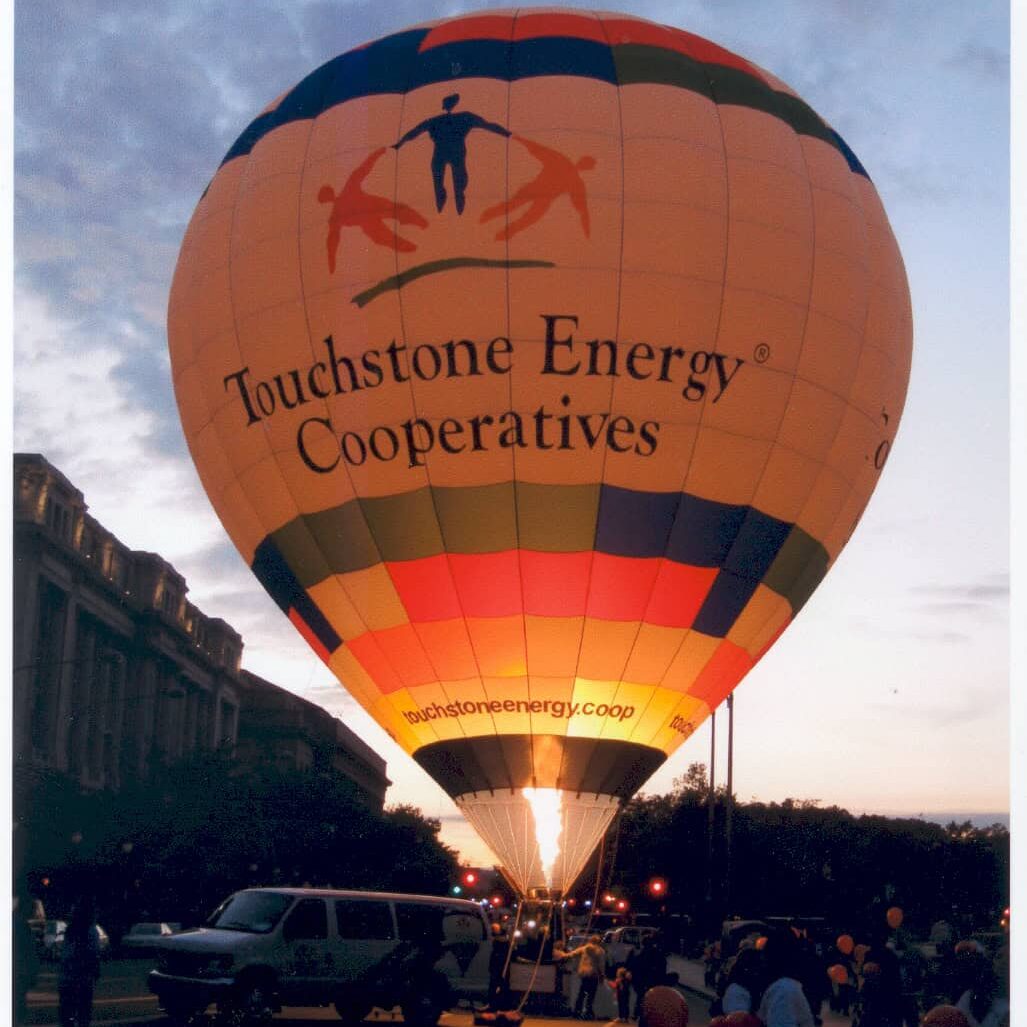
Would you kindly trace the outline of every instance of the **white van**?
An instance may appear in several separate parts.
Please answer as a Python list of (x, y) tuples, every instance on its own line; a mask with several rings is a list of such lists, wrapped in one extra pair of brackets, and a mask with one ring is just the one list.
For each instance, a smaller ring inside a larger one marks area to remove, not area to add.
[(357, 1023), (374, 1008), (402, 1007), (404, 1021), (422, 1027), (433, 1027), (441, 1013), (461, 998), (485, 1000), (488, 992), (491, 939), (483, 909), (473, 901), (403, 894), (294, 888), (254, 888), (235, 893), (221, 904), (205, 926), (164, 938), (148, 982), (168, 1016), (187, 1024), (214, 1002), (232, 1023), (260, 1023), (285, 1006), (333, 1005), (344, 1020)]

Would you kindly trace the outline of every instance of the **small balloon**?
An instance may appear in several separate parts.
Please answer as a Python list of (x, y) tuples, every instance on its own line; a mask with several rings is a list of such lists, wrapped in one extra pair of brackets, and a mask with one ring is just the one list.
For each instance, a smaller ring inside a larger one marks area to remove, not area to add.
[(726, 1027), (763, 1027), (762, 1023), (758, 1017), (752, 1013), (747, 1011), (738, 1010), (730, 1013), (725, 1017)]
[(959, 940), (953, 949), (957, 955), (967, 953), (974, 955), (986, 955), (986, 951), (981, 943), (975, 940), (969, 939)]
[(897, 930), (901, 925), (904, 918), (903, 910), (899, 907), (893, 906), (886, 911), (886, 920), (890, 929)]
[(836, 941), (836, 947), (843, 955), (852, 955), (854, 947), (854, 940), (849, 934), (843, 934), (838, 937)]
[(969, 1027), (969, 1021), (965, 1014), (955, 1006), (944, 1004), (934, 1007), (925, 1014), (922, 1021), (923, 1027)]
[(841, 964), (834, 964), (828, 970), (828, 975), (832, 982), (841, 985), (848, 983), (848, 973), (845, 967)]
[(688, 1027), (689, 1013), (687, 1004), (679, 992), (670, 986), (659, 985), (649, 989), (645, 994), (643, 1002), (643, 1013), (648, 1027)]

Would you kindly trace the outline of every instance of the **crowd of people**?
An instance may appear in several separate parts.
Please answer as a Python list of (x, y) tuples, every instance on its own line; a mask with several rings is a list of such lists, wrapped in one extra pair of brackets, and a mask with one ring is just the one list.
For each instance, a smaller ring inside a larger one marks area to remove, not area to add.
[[(845, 933), (826, 952), (798, 929), (785, 930), (744, 940), (734, 956), (726, 961), (715, 976), (717, 995), (711, 1011), (720, 1017), (740, 1012), (754, 1014), (765, 1027), (820, 1027), (825, 1002), (832, 1012), (851, 1017), (855, 1027), (1009, 1027), (1009, 949), (1007, 944), (992, 958), (979, 941), (967, 940), (939, 945), (936, 958), (929, 961), (921, 949), (899, 930), (884, 926), (861, 944)], [(718, 959), (712, 944), (705, 954), (708, 965)]]

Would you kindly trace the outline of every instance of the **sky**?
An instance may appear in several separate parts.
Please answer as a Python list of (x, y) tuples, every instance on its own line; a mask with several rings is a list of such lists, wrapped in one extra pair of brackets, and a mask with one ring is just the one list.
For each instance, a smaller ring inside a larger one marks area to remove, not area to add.
[[(791, 85), (851, 145), (877, 186), (905, 259), (915, 317), (913, 364), (904, 418), (881, 481), (848, 547), (793, 624), (735, 692), (734, 787), (739, 800), (815, 799), (852, 810), (917, 815), (1009, 812), (1009, 398), (1009, 10), (1006, 2), (946, 0), (730, 0), (677, 2), (632, 2), (630, 13), (697, 33), (749, 58)], [(172, 392), (165, 323), (169, 287), (184, 229), (203, 190), (236, 136), (265, 105), (329, 58), (385, 33), (491, 4), (289, 0), (154, 0), (137, 6), (99, 0), (37, 0), (16, 4), (14, 54), (13, 449), (43, 454), (83, 492), (93, 516), (132, 548), (161, 553), (187, 578), (192, 603), (232, 624), (245, 638), (244, 667), (336, 713), (388, 761), (390, 803), (412, 803), (443, 822), (443, 838), (472, 863), (489, 858), (446, 796), (347, 695), (263, 591), (229, 541), (203, 492), (185, 445)], [(709, 760), (709, 721), (643, 787), (648, 795), (667, 791), (692, 762)], [(723, 781), (726, 716), (718, 716), (718, 781)]]

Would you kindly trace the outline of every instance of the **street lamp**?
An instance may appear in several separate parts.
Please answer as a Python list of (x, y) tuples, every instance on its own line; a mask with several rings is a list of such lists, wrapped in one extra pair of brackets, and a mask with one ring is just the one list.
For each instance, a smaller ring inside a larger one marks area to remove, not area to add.
[(653, 877), (649, 882), (648, 888), (651, 895), (656, 898), (661, 898), (665, 896), (667, 892), (667, 883), (662, 877)]

